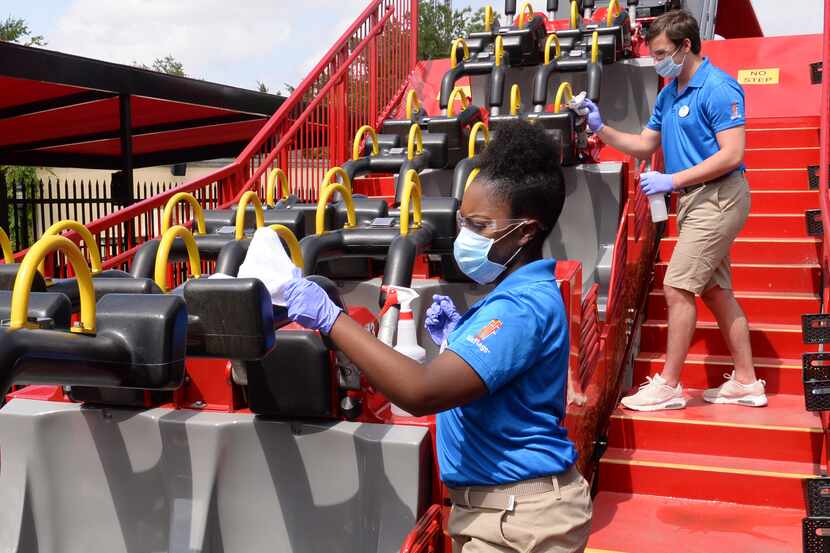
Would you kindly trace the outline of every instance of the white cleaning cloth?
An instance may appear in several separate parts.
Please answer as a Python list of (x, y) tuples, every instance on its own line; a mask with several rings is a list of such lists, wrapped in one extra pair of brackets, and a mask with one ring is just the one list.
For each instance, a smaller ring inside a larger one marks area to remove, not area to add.
[(286, 252), (279, 237), (275, 231), (267, 227), (260, 227), (254, 234), (250, 244), (244, 261), (240, 267), (238, 273), (238, 278), (257, 278), (263, 282), (271, 295), (273, 305), (286, 306), (283, 296), (283, 289), (289, 281), (302, 276), (300, 269), (295, 266)]
[(568, 104), (569, 109), (573, 110), (580, 116), (585, 116), (588, 112), (588, 108), (584, 104), (587, 95), (586, 91), (582, 91), (571, 99)]

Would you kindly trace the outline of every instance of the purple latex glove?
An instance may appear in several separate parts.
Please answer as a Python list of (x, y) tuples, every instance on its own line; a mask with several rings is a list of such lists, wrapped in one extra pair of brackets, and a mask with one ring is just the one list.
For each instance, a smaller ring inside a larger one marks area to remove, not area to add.
[(673, 175), (660, 173), (661, 172), (652, 171), (641, 174), (640, 185), (645, 195), (663, 194), (672, 192), (674, 190), (673, 181)]
[(432, 305), (426, 310), (425, 317), (425, 327), (436, 345), (441, 345), (455, 328), (461, 317), (456, 308), (453, 302), (448, 296), (440, 295), (434, 295)]
[(326, 292), (317, 284), (304, 278), (298, 278), (290, 281), (286, 284), (283, 293), (286, 304), (289, 319), (307, 328), (320, 331), (326, 334), (330, 333), (332, 327), (342, 310), (331, 300)]
[(586, 118), (587, 124), (591, 131), (595, 133), (599, 132), (603, 128), (604, 124), (598, 107), (594, 102), (589, 99), (585, 99), (582, 106), (588, 109), (588, 112)]

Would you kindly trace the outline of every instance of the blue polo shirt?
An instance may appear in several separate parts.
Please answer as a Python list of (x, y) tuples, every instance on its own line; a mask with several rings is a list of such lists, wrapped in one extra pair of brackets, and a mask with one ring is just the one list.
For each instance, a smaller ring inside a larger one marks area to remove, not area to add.
[[(743, 89), (734, 78), (711, 64), (708, 59), (704, 59), (682, 93), (678, 95), (676, 78), (658, 94), (653, 114), (647, 124), (648, 128), (660, 132), (665, 162), (666, 173), (672, 174), (695, 166), (718, 152), (720, 148), (716, 138), (716, 133), (745, 124), (744, 95)], [(744, 169), (743, 163), (739, 169)]]
[(555, 277), (555, 260), (539, 260), (520, 268), (506, 278), (489, 294), (466, 312), (449, 338), (447, 347), (465, 360), (479, 374), (489, 393), (468, 404), (439, 413), (437, 417), (437, 447), (441, 478), (448, 486), (498, 485), (564, 472), (576, 461), (577, 453), (563, 426), (569, 350), (568, 325), (563, 301)]

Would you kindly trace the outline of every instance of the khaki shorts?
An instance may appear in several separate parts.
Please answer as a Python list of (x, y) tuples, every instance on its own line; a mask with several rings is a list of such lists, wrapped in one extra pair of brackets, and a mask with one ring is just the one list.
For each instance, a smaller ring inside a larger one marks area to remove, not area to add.
[[(572, 467), (563, 474), (546, 478), (548, 483), (553, 481), (554, 487), (547, 492), (521, 493), (502, 486), (494, 487), (457, 488), (451, 491), (453, 498), (458, 500), (452, 507), (448, 523), (448, 530), (453, 542), (453, 553), (578, 553), (584, 551), (589, 537), (592, 512), (589, 485), (576, 468)], [(464, 490), (473, 490), (468, 497), (482, 496), (481, 492), (513, 495), (512, 508), (497, 505), (500, 501), (494, 501), (491, 508), (463, 505)], [(525, 483), (534, 483), (544, 479), (534, 479)]]
[(678, 221), (679, 236), (664, 279), (664, 285), (700, 294), (716, 286), (726, 289), (733, 288), (729, 252), (733, 242), (747, 220), (750, 209), (751, 200), (749, 187), (742, 171), (736, 171), (688, 192), (681, 193), (678, 200)]

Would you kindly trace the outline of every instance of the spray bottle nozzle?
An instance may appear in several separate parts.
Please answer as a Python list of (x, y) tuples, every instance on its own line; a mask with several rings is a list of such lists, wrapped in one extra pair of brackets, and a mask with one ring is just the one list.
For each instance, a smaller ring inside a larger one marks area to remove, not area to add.
[(382, 287), (387, 293), (387, 304), (389, 300), (389, 296), (394, 294), (397, 298), (395, 303), (399, 303), (401, 308), (401, 312), (412, 312), (411, 303), (420, 297), (416, 290), (410, 288), (393, 285), (388, 285), (383, 287)]

